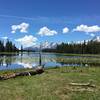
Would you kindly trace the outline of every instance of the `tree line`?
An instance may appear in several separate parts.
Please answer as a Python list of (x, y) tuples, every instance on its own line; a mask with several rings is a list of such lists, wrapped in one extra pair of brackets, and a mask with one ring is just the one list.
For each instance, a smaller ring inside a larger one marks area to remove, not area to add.
[(0, 52), (18, 52), (19, 51), (17, 47), (14, 45), (16, 44), (14, 44), (9, 40), (8, 40), (5, 42), (1, 40), (0, 41)]
[(64, 43), (58, 44), (56, 48), (54, 49), (44, 49), (43, 52), (51, 52), (62, 53), (66, 53), (79, 54), (100, 54), (100, 42), (91, 40), (91, 41), (86, 42), (85, 39), (83, 43), (73, 43), (75, 42), (69, 43)]

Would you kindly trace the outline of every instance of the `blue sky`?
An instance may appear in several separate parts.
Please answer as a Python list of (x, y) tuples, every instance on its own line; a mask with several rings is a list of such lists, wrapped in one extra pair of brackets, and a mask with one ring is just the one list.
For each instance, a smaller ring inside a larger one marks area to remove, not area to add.
[[(7, 37), (12, 41), (19, 47), (21, 44), (25, 46), (29, 46), (34, 45), (37, 43), (46, 41), (53, 42), (60, 42), (65, 41), (63, 42), (78, 41), (87, 40), (92, 38), (95, 36), (100, 35), (100, 0), (0, 0), (0, 36), (3, 40), (4, 39)], [(12, 27), (13, 25), (13, 29)], [(65, 28), (65, 32), (64, 30)]]

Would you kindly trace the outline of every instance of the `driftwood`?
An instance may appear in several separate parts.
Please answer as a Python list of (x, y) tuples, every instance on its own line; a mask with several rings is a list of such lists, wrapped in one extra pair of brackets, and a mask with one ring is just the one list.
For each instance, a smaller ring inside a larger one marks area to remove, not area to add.
[(6, 80), (12, 78), (14, 78), (18, 76), (29, 76), (38, 74), (42, 74), (44, 71), (45, 70), (41, 67), (38, 67), (34, 70), (22, 72), (19, 72), (11, 74), (7, 74), (0, 76), (0, 80)]
[(68, 85), (76, 86), (80, 86), (87, 87), (91, 87), (95, 88), (96, 86), (91, 83), (71, 83)]

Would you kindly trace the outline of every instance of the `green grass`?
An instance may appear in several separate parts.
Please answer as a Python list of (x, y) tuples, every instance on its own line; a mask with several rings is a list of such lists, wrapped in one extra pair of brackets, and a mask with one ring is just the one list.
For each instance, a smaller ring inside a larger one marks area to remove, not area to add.
[(88, 57), (90, 56), (91, 57), (100, 57), (100, 54), (75, 54), (71, 53), (73, 54), (69, 53), (52, 53), (50, 52), (46, 53), (48, 52), (44, 52), (42, 53), (49, 54), (54, 54), (67, 56), (78, 56), (85, 57), (83, 56)]
[(59, 58), (61, 57), (57, 58), (56, 57), (56, 61), (63, 64), (80, 64), (84, 65), (87, 64), (91, 66), (100, 66), (100, 56), (99, 58), (97, 57), (80, 57), (74, 56), (76, 57), (72, 57), (66, 58), (68, 57), (64, 58)]
[[(19, 77), (12, 79), (1, 81), (0, 82), (0, 98), (3, 100), (100, 100), (100, 68), (98, 67), (63, 67), (61, 68), (52, 68), (46, 69), (44, 73), (40, 75), (30, 76)], [(96, 84), (96, 88), (89, 88), (81, 87), (71, 86), (68, 84), (72, 82), (81, 83), (86, 83), (90, 82), (91, 80), (95, 86)], [(1, 71), (0, 74), (10, 73), (22, 71), (24, 70), (17, 70), (15, 71)]]

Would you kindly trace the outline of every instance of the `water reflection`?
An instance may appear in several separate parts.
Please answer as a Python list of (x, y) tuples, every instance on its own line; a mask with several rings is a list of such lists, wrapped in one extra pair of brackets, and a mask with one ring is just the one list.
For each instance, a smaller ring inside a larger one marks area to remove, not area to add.
[[(44, 65), (44, 67), (54, 67), (58, 66), (56, 67), (69, 66), (88, 66), (89, 64), (93, 65), (94, 63), (95, 65), (98, 64), (96, 65), (100, 64), (100, 62), (98, 58), (91, 58), (72, 56), (71, 57), (59, 54), (49, 53), (42, 53), (42, 65)], [(39, 65), (39, 54), (37, 53), (33, 53), (29, 52), (31, 53), (27, 53), (11, 54), (0, 54), (0, 70), (12, 69), (21, 68), (31, 68), (35, 67)]]
[(5, 65), (7, 67), (16, 61), (16, 57), (8, 56), (1, 56), (0, 59), (0, 66), (4, 66)]

